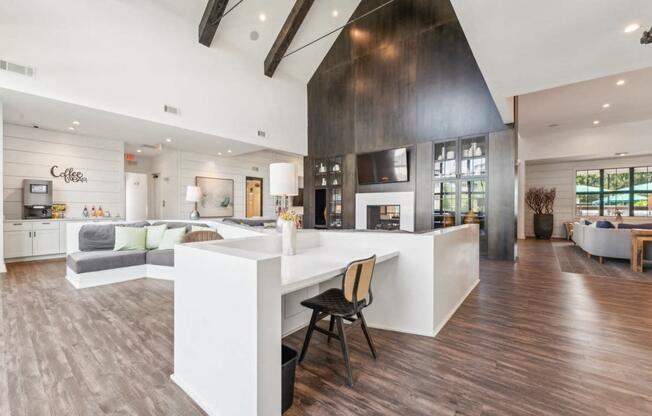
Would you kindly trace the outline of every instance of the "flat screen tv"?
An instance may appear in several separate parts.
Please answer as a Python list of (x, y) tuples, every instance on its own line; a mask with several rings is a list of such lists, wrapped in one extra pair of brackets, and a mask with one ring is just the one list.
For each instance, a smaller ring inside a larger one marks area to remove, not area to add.
[(357, 168), (358, 184), (376, 184), (400, 182), (405, 182), (409, 181), (408, 166), (408, 153), (407, 148), (400, 148), (383, 151), (357, 155)]

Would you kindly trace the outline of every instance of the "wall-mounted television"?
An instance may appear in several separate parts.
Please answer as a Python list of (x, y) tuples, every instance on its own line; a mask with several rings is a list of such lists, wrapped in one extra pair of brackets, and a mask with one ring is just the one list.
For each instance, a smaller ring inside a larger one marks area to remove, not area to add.
[(409, 181), (408, 158), (408, 152), (407, 148), (398, 148), (394, 149), (357, 155), (357, 172), (358, 184), (362, 185), (369, 184), (376, 184), (400, 182), (405, 182)]

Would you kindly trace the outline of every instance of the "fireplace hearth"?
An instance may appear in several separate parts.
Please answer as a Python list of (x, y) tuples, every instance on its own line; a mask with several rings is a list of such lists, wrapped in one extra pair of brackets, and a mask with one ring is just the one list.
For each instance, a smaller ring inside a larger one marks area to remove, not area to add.
[(400, 231), (400, 205), (367, 205), (367, 230)]

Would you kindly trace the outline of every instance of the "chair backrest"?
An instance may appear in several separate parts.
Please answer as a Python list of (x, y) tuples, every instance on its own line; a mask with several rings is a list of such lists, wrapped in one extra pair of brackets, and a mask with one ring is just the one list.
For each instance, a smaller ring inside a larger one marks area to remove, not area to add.
[(348, 266), (345, 272), (342, 285), (343, 285), (342, 289), (346, 300), (355, 304), (365, 298), (370, 292), (374, 268), (376, 260), (376, 256), (374, 254), (372, 257), (365, 259), (353, 261)]
[(221, 240), (223, 239), (219, 233), (215, 231), (207, 231), (201, 230), (203, 231), (196, 231), (188, 233), (184, 236), (183, 243), (200, 242), (206, 241)]

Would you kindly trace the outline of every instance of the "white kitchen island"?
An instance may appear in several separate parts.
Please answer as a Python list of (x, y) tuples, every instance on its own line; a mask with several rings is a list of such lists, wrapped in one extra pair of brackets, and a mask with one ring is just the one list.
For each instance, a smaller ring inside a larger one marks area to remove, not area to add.
[[(330, 287), (340, 287), (342, 273), (349, 262), (376, 254), (377, 263), (372, 284), (374, 303), (364, 311), (368, 326), (434, 337), (479, 281), (478, 226), (465, 225), (422, 234), (382, 232), (328, 231), (302, 231), (298, 235), (296, 256), (281, 256), (281, 235), (269, 235), (177, 246), (175, 250), (175, 343), (173, 380), (210, 415), (281, 415), (281, 337), (306, 325), (310, 315), (298, 303)], [(376, 347), (382, 355), (382, 344)]]

